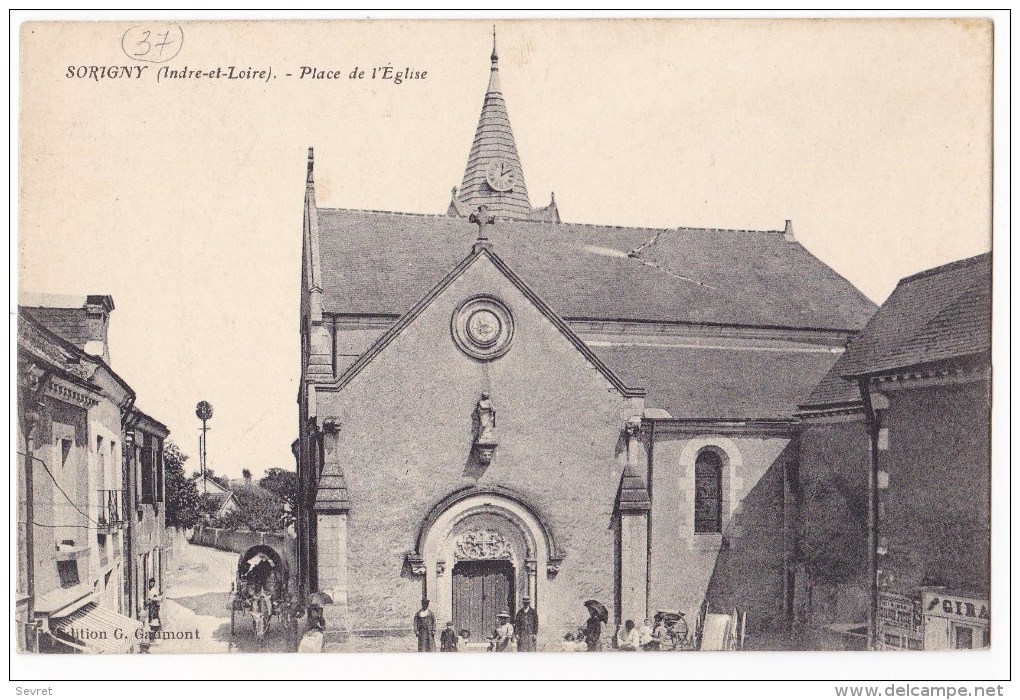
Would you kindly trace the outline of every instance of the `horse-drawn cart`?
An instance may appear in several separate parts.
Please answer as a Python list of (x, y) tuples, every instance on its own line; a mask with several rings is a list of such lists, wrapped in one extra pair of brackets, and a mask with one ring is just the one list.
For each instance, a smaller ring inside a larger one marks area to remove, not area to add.
[(256, 545), (244, 552), (239, 558), (236, 579), (232, 587), (231, 616), (231, 635), (236, 632), (238, 624), (244, 622), (246, 616), (251, 616), (253, 633), (259, 640), (263, 639), (269, 628), (271, 617), (280, 616), (285, 628), (292, 622), (292, 603), (288, 591), (288, 571), (285, 559), (275, 550), (267, 545)]

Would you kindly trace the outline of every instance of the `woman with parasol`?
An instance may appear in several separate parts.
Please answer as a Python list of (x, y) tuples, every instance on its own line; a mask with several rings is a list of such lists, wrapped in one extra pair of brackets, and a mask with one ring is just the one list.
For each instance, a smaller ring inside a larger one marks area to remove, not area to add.
[(596, 600), (588, 600), (584, 604), (589, 611), (589, 618), (584, 629), (584, 638), (588, 651), (602, 651), (602, 637), (604, 624), (608, 622), (609, 615), (608, 610), (602, 603)]

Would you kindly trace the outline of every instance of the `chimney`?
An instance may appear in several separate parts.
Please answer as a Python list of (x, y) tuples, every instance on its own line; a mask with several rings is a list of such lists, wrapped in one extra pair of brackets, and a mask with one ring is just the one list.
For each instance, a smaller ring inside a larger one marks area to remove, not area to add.
[(108, 344), (108, 333), (110, 314), (115, 307), (111, 295), (88, 295), (84, 307), (86, 314), (86, 340), (83, 349), (87, 354), (100, 357), (109, 364), (110, 360)]

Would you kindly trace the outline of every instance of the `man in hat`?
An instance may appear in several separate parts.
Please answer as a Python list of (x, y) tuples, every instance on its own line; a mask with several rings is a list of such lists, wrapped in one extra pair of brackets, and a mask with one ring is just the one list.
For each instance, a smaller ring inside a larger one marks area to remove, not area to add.
[(435, 652), (435, 639), (436, 623), (435, 616), (429, 608), (430, 601), (426, 598), (422, 598), (422, 607), (416, 614), (414, 618), (414, 628), (418, 641), (418, 652)]
[(536, 652), (536, 640), (538, 629), (538, 618), (536, 610), (531, 605), (531, 598), (526, 595), (522, 597), (522, 605), (514, 620), (514, 626), (518, 641), (518, 652)]
[(494, 631), (493, 636), (489, 638), (491, 651), (500, 652), (512, 651), (512, 644), (514, 640), (514, 628), (510, 621), (510, 615), (508, 611), (504, 610), (497, 615), (497, 626)]
[(454, 624), (452, 621), (448, 621), (444, 630), (442, 631), (440, 641), (440, 652), (454, 652), (458, 651), (458, 636), (454, 628)]

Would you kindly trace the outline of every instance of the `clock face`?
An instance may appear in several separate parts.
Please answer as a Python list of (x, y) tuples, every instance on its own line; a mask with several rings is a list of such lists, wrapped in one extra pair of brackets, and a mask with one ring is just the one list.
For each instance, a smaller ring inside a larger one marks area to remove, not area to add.
[(504, 159), (497, 159), (490, 164), (486, 172), (486, 179), (491, 188), (497, 191), (504, 192), (512, 190), (516, 183), (517, 179), (517, 173), (515, 168), (511, 163)]

